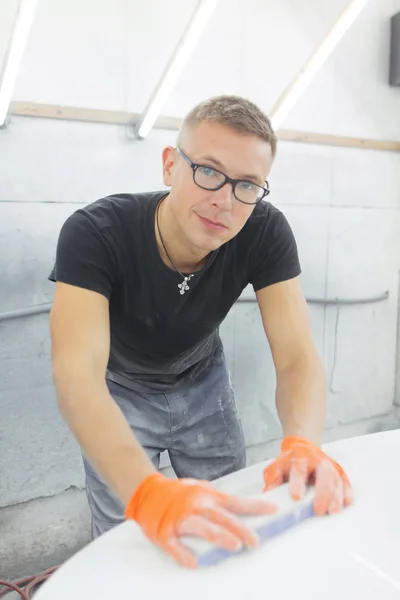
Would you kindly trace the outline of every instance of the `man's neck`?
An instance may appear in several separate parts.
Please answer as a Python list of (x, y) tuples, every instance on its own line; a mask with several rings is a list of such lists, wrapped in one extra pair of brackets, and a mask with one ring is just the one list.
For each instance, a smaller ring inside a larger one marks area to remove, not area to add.
[[(155, 221), (155, 231), (157, 243), (161, 258), (166, 265), (171, 268), (176, 269), (183, 273), (190, 273), (200, 270), (203, 266), (208, 255), (199, 249), (194, 247), (190, 247), (190, 245), (177, 224), (168, 203), (168, 195), (158, 206), (156, 210)], [(158, 226), (157, 223), (157, 212), (158, 214)]]

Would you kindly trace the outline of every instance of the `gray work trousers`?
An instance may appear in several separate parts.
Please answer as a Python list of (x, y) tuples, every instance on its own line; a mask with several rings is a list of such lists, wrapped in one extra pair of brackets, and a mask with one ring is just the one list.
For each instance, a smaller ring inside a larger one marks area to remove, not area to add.
[[(142, 386), (140, 392), (134, 391), (108, 380), (108, 385), (111, 395), (120, 408), (136, 437), (158, 470), (160, 461), (160, 453), (167, 449), (176, 476), (212, 480), (245, 467), (245, 448), (241, 423), (236, 407), (229, 373), (224, 355), (216, 357), (212, 367), (203, 378), (190, 387), (176, 391), (167, 391), (163, 393), (155, 393)], [(92, 537), (96, 538), (124, 520), (124, 506), (105, 483), (85, 457), (83, 457), (86, 479), (86, 492), (92, 516)]]

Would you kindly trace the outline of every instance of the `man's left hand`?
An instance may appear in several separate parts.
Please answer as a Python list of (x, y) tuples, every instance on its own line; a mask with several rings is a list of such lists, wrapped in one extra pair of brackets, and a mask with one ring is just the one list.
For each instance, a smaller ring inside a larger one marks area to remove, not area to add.
[(280, 456), (264, 470), (265, 492), (285, 482), (289, 482), (290, 492), (293, 498), (298, 500), (302, 498), (306, 490), (306, 486), (311, 483), (315, 483), (315, 495), (314, 510), (317, 515), (322, 515), (328, 513), (335, 513), (341, 511), (343, 507), (352, 503), (353, 496), (349, 480), (341, 466), (329, 457), (317, 446), (306, 439), (299, 436), (289, 436), (284, 438)]

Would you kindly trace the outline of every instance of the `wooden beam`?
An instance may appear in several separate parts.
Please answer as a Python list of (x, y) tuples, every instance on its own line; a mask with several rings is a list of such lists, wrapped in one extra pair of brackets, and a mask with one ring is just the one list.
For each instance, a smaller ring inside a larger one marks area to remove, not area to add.
[[(24, 102), (11, 102), (10, 114), (18, 116), (95, 123), (122, 125), (134, 125), (141, 116), (137, 113), (132, 113), (121, 111), (106, 110)], [(400, 152), (400, 141), (389, 141), (349, 137), (318, 133), (289, 130), (277, 130), (277, 136), (280, 141), (287, 141), (318, 145), (324, 145), (383, 151)], [(157, 119), (155, 127), (161, 129), (177, 131), (181, 124), (182, 118), (161, 116)]]
[[(10, 114), (19, 116), (45, 118), (63, 120), (108, 124), (123, 125), (134, 125), (140, 117), (140, 113), (132, 113), (120, 111), (86, 108), (26, 102), (11, 102)], [(182, 119), (171, 117), (160, 117), (157, 121), (157, 128), (172, 130), (178, 130)]]
[(305, 143), (310, 144), (349, 147), (363, 149), (368, 149), (385, 151), (400, 152), (400, 141), (389, 141), (341, 136), (328, 134), (317, 133), (287, 130), (278, 130), (277, 134), (279, 140)]

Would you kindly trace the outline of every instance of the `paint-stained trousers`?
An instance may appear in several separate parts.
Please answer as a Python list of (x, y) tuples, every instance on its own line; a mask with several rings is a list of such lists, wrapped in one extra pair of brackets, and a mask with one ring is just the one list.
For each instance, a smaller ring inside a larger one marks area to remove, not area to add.
[[(140, 385), (141, 392), (133, 391), (111, 381), (107, 382), (111, 395), (120, 408), (136, 437), (158, 470), (160, 461), (160, 453), (167, 449), (171, 464), (177, 476), (212, 480), (245, 467), (245, 449), (241, 422), (236, 407), (229, 373), (224, 356), (219, 355), (212, 367), (203, 378), (190, 387), (181, 390), (162, 393), (155, 393)], [(123, 521), (124, 506), (109, 488), (84, 457), (84, 463), (86, 478), (86, 492), (92, 516), (92, 537), (95, 538)]]

